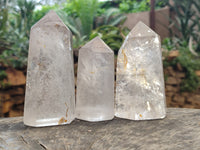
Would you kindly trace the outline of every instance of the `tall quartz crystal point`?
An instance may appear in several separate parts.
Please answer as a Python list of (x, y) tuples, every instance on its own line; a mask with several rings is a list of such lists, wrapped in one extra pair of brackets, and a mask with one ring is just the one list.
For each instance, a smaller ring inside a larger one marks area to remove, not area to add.
[(166, 114), (165, 97), (165, 90), (164, 85), (163, 70), (160, 38), (158, 35), (142, 22), (139, 22), (132, 30), (128, 35), (118, 53), (117, 70), (116, 95), (115, 116), (128, 119), (135, 120), (144, 120), (164, 118)]
[(78, 71), (77, 84), (77, 88), (76, 111), (76, 117), (83, 120), (90, 121), (98, 121), (109, 120), (114, 117), (114, 53), (98, 36), (81, 48), (79, 52)]
[(25, 125), (37, 127), (42, 126), (47, 126), (65, 124), (69, 124), (75, 117), (75, 89), (74, 80), (73, 57), (73, 53), (71, 47), (71, 33), (62, 21), (57, 15), (54, 11), (51, 11), (46, 15), (38, 22), (31, 28), (29, 48), (27, 79), (25, 100), (24, 117), (24, 123)]

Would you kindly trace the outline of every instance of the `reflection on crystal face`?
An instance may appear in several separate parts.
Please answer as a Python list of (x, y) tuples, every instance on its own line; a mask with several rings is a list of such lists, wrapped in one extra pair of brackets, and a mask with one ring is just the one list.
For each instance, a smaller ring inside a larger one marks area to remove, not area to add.
[(117, 70), (116, 93), (115, 115), (118, 117), (135, 120), (143, 120), (164, 118), (166, 113), (165, 110), (165, 96), (164, 83), (162, 61), (160, 43), (159, 36), (147, 26), (140, 21), (132, 30), (126, 38), (118, 54)]
[[(74, 119), (75, 115), (74, 75), (73, 64), (73, 55), (71, 49), (71, 33), (54, 11), (51, 11), (33, 26), (31, 30), (29, 47), (28, 68), (27, 73), (26, 94), (25, 98), (24, 119), (24, 124), (31, 126), (46, 126), (62, 124), (68, 124)], [(61, 118), (65, 118), (64, 122), (61, 123)]]
[(77, 83), (76, 110), (76, 118), (89, 121), (98, 121), (109, 120), (114, 117), (114, 53), (98, 36), (91, 41), (84, 46), (79, 50), (78, 71)]

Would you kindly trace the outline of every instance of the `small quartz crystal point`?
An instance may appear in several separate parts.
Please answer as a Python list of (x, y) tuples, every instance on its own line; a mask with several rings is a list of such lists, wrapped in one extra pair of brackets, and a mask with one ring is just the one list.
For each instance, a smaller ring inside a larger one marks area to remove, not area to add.
[(117, 65), (117, 69), (116, 92), (115, 115), (117, 117), (134, 120), (141, 120), (160, 119), (166, 116), (165, 91), (163, 72), (162, 58), (160, 38), (158, 35), (142, 22), (139, 22), (132, 30), (128, 35), (119, 51), (118, 56)]
[(38, 127), (43, 126), (48, 126), (64, 124), (69, 124), (75, 117), (75, 93), (73, 59), (73, 54), (71, 46), (71, 32), (53, 10), (48, 13), (32, 27), (30, 35), (29, 48), (28, 64), (27, 75), (26, 92), (25, 96), (24, 119), (24, 124), (30, 126)]
[(92, 122), (96, 121), (111, 120), (114, 116), (114, 54), (112, 50), (98, 37), (96, 37), (88, 43), (81, 48), (79, 52), (78, 69), (77, 85), (76, 108), (76, 118)]

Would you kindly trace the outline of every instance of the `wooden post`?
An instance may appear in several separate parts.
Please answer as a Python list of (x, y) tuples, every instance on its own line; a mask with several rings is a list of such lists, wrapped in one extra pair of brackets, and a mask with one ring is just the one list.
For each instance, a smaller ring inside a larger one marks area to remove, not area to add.
[(155, 0), (151, 0), (151, 4), (150, 17), (150, 25), (151, 29), (155, 30)]

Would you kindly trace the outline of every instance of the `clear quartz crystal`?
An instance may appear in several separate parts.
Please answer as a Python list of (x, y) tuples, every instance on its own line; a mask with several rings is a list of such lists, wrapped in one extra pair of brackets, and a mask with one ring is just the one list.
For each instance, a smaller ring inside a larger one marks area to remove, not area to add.
[(114, 53), (98, 36), (81, 48), (79, 52), (78, 70), (77, 85), (77, 89), (76, 112), (76, 117), (83, 120), (90, 121), (98, 121), (109, 120), (114, 117)]
[(71, 32), (57, 15), (54, 11), (51, 11), (47, 14), (31, 28), (31, 31), (29, 45), (28, 68), (27, 73), (26, 94), (25, 96), (24, 119), (24, 123), (25, 125), (37, 127), (42, 126), (47, 126), (65, 124), (69, 124), (75, 117), (75, 93), (73, 59), (73, 53), (71, 47)]
[(165, 95), (163, 72), (162, 58), (160, 38), (158, 35), (142, 22), (139, 22), (132, 30), (128, 35), (118, 53), (117, 68), (116, 94), (115, 116), (122, 118), (134, 120), (144, 120), (164, 118), (166, 114)]

